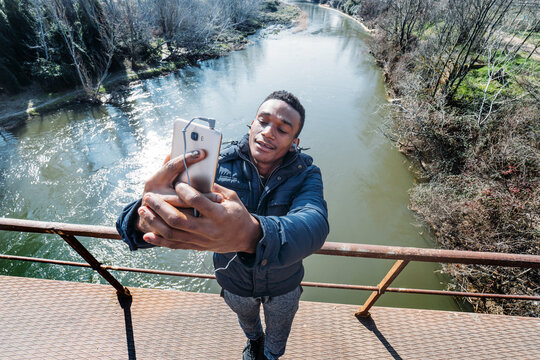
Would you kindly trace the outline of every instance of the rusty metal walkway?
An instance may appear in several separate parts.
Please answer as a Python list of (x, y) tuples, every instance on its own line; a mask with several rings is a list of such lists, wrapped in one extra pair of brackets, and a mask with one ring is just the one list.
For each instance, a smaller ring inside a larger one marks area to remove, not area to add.
[[(101, 285), (5, 276), (0, 276), (0, 359), (240, 359), (245, 340), (234, 315), (217, 295), (152, 289), (131, 288), (132, 303), (120, 303), (114, 289), (108, 285)], [(292, 331), (284, 359), (540, 359), (540, 319), (532, 318), (437, 311), (375, 307), (371, 309), (371, 318), (359, 320), (354, 316), (357, 306), (302, 301)]]

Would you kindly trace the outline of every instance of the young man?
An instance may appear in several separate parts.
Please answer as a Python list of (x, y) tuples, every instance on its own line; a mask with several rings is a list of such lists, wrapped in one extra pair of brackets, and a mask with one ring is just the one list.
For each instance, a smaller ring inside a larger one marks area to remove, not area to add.
[[(302, 259), (321, 249), (329, 230), (320, 169), (312, 164), (312, 158), (300, 152), (297, 147), (305, 116), (304, 109), (296, 97), (285, 91), (276, 91), (269, 95), (260, 106), (248, 133), (239, 142), (221, 152), (213, 193), (203, 195), (185, 183), (175, 183), (176, 176), (184, 170), (183, 156), (170, 160), (146, 183), (142, 199), (127, 206), (117, 221), (117, 229), (132, 250), (154, 246), (163, 246), (175, 249), (189, 249), (214, 251), (214, 264), (217, 280), (223, 289), (224, 300), (237, 315), (241, 326), (248, 340), (243, 353), (243, 359), (276, 359), (283, 355), (301, 293), (300, 283), (304, 274)], [(186, 155), (187, 166), (204, 158), (204, 152), (196, 152)], [(266, 329), (264, 333), (259, 315), (261, 302), (264, 308)], [(196, 208), (202, 216), (194, 217), (190, 208)]]

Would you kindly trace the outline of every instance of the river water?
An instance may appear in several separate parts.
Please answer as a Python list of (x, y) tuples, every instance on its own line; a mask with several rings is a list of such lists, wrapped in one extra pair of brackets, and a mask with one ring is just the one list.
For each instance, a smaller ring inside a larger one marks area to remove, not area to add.
[[(173, 74), (133, 84), (113, 105), (93, 106), (79, 105), (29, 120), (12, 130), (2, 132), (0, 138), (0, 216), (50, 221), (112, 226), (123, 206), (141, 195), (144, 181), (157, 170), (170, 149), (173, 121), (176, 117), (191, 118), (198, 115), (214, 117), (225, 141), (238, 139), (245, 133), (262, 99), (273, 90), (286, 89), (296, 94), (305, 105), (307, 117), (300, 144), (322, 170), (329, 211), (331, 232), (327, 241), (422, 247), (434, 247), (433, 242), (424, 228), (419, 225), (408, 208), (408, 189), (415, 185), (406, 161), (383, 135), (382, 106), (385, 102), (384, 85), (381, 72), (368, 52), (366, 41), (368, 36), (356, 22), (336, 12), (310, 4), (299, 3), (310, 19), (308, 27), (301, 31), (266, 32), (247, 48), (219, 59), (206, 61)], [(81, 238), (83, 242), (102, 263), (124, 266), (212, 273), (211, 253), (162, 249), (131, 251), (120, 241)], [(392, 261), (314, 255), (305, 260), (307, 281), (376, 285), (392, 265)], [(0, 232), (0, 253), (80, 261), (80, 257), (56, 236)], [(86, 269), (0, 260), (0, 274), (103, 283), (97, 274)], [(125, 273), (114, 273), (124, 285), (218, 293), (220, 288), (215, 281)], [(411, 263), (391, 286), (442, 290), (446, 281), (438, 272), (440, 265)], [(447, 297), (386, 293), (376, 305), (454, 310), (458, 308), (453, 299)], [(361, 304), (370, 293), (360, 291), (305, 288), (302, 300)]]

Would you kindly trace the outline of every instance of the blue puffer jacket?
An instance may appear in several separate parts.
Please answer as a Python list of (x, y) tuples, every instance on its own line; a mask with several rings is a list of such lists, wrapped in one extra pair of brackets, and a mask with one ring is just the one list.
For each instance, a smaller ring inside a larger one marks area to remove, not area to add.
[[(242, 296), (275, 296), (284, 294), (296, 288), (302, 280), (304, 273), (302, 259), (310, 255), (322, 247), (329, 230), (326, 202), (323, 197), (322, 177), (319, 168), (312, 164), (312, 157), (297, 151), (288, 153), (280, 167), (273, 171), (263, 186), (256, 168), (249, 159), (249, 144), (247, 134), (242, 140), (221, 152), (216, 177), (216, 182), (236, 192), (246, 207), (260, 222), (263, 232), (263, 238), (259, 241), (255, 254), (238, 253), (236, 258), (230, 262), (236, 253), (219, 254), (215, 253), (213, 258), (215, 269), (228, 268), (216, 272), (217, 281), (222, 287), (235, 294)], [(140, 200), (127, 206), (117, 221), (117, 228), (123, 239), (133, 249), (152, 247), (142, 239), (142, 234), (135, 230), (134, 223), (137, 218), (137, 210), (140, 205)]]

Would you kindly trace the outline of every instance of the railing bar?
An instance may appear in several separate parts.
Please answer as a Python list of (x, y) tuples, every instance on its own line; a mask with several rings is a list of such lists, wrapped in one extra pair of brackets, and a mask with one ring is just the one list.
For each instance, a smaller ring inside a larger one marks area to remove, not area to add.
[[(431, 249), (378, 245), (330, 242), (326, 242), (321, 250), (317, 254), (341, 256), (413, 261), (447, 263), (473, 264), (529, 268), (540, 268), (540, 256), (536, 255), (502, 253), (476, 252), (457, 250)], [(0, 218), (0, 230), (17, 231), (40, 233), (50, 233), (63, 232), (64, 234), (109, 239), (121, 239), (114, 227), (70, 224), (18, 219)]]
[[(460, 292), (439, 290), (400, 288), (387, 288), (385, 292), (406, 293), (429, 295), (456, 296), (490, 298), (499, 298), (523, 300), (536, 301), (540, 301), (540, 296), (520, 295), (477, 293)], [(101, 265), (105, 268), (109, 270), (129, 272), (147, 273), (161, 275), (191, 277), (196, 278), (215, 279), (215, 275), (188, 273), (159, 270)], [(37, 258), (0, 254), (0, 259), (26, 261), (51, 264), (83, 267), (90, 268), (91, 266), (86, 263), (80, 263), (68, 261)], [(375, 286), (357, 285), (328, 283), (308, 282), (302, 282), (301, 285), (309, 287), (330, 288), (349, 290), (375, 291), (379, 288)]]
[(389, 271), (377, 286), (377, 290), (372, 292), (372, 293), (359, 310), (355, 314), (356, 317), (370, 317), (369, 310), (384, 293), (389, 286), (407, 265), (410, 262), (406, 260), (397, 260)]
[(47, 233), (54, 234), (59, 231), (69, 235), (83, 236), (99, 238), (114, 239), (120, 240), (122, 238), (114, 227), (75, 224), (51, 222), (47, 222), (32, 220), (5, 218), (0, 218), (0, 230), (16, 231), (38, 233)]
[(301, 283), (302, 286), (312, 287), (325, 288), (330, 288), (350, 290), (373, 291), (377, 291), (377, 286), (357, 285), (343, 284), (331, 283), (309, 282), (304, 282), (306, 281), (302, 282)]
[(125, 287), (111, 274), (105, 269), (102, 265), (78, 240), (75, 236), (63, 233), (62, 231), (54, 231), (64, 239), (66, 243), (72, 247), (86, 262), (90, 264), (91, 268), (97, 272), (111, 285), (117, 290), (118, 294), (125, 296), (130, 296), (129, 290)]
[(392, 246), (348, 243), (326, 242), (322, 249), (317, 252), (317, 254), (355, 257), (372, 258), (394, 260), (402, 260), (428, 262), (469, 264), (490, 265), (512, 267), (540, 268), (540, 256), (536, 255), (486, 252), (419, 248)]
[(10, 255), (0, 254), (0, 259), (14, 260), (23, 261), (43, 263), (47, 263), (57, 265), (63, 265), (72, 266), (83, 267), (92, 268), (88, 263), (70, 262), (72, 261), (59, 260), (39, 258), (27, 257), (22, 256)]
[(540, 301), (540, 296), (524, 295), (497, 294), (483, 293), (478, 293), (460, 292), (454, 291), (436, 290), (420, 289), (398, 288), (387, 288), (385, 292), (406, 293), (410, 293), (428, 295), (458, 296), (468, 297), (489, 298), (493, 298), (516, 299), (521, 300)]
[(109, 270), (121, 271), (132, 272), (144, 273), (162, 275), (172, 276), (189, 277), (195, 278), (214, 279), (216, 278), (215, 275), (205, 274), (201, 274), (181, 272), (161, 270), (146, 269), (134, 268), (114, 266), (102, 265), (105, 268)]

